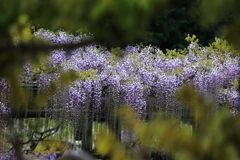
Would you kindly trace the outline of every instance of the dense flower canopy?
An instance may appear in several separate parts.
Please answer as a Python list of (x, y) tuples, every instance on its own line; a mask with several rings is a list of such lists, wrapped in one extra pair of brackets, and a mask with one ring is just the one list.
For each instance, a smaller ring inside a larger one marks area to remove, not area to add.
[[(51, 84), (57, 82), (61, 75), (70, 71), (80, 75), (70, 85), (63, 87), (59, 84), (59, 89), (50, 97), (54, 101), (65, 99), (66, 103), (63, 107), (70, 111), (77, 107), (84, 108), (88, 104), (89, 99), (93, 99), (95, 108), (99, 108), (105, 96), (106, 91), (110, 92), (116, 104), (125, 101), (123, 103), (131, 106), (140, 113), (146, 114), (147, 106), (149, 106), (149, 99), (154, 97), (156, 102), (154, 107), (158, 109), (162, 108), (166, 109), (179, 106), (179, 103), (176, 97), (176, 91), (184, 84), (190, 84), (214, 101), (216, 107), (227, 104), (233, 107), (239, 106), (239, 95), (237, 91), (237, 82), (239, 78), (239, 57), (234, 57), (228, 52), (215, 49), (210, 50), (209, 47), (199, 47), (196, 42), (191, 42), (186, 55), (180, 54), (175, 51), (165, 54), (158, 48), (150, 46), (128, 46), (122, 51), (125, 56), (118, 61), (115, 55), (109, 52), (106, 48), (93, 44), (67, 51), (60, 49), (50, 51), (48, 59), (42, 63), (38, 69), (27, 62), (26, 62), (20, 75), (21, 83), (26, 84), (31, 83), (33, 77), (38, 84), (40, 89), (43, 90)], [(77, 43), (89, 37), (86, 35), (75, 36), (61, 31), (56, 35), (49, 31), (42, 29), (35, 33), (35, 36), (47, 40), (52, 44), (62, 44)], [(6, 80), (2, 80), (1, 87), (6, 88)], [(6, 97), (1, 96), (1, 103), (7, 102)], [(66, 93), (64, 97), (59, 95), (63, 94), (63, 89)], [(4, 88), (2, 92), (6, 92)]]
[[(47, 69), (38, 73), (37, 78), (37, 82), (42, 90), (43, 89), (61, 77), (61, 74), (72, 71), (80, 76), (70, 84), (64, 88), (59, 85), (59, 90), (51, 98), (56, 100), (60, 98), (60, 102), (63, 97), (58, 95), (63, 94), (63, 90), (66, 92), (66, 103), (64, 107), (70, 111), (76, 107), (84, 108), (89, 104), (89, 100), (93, 98), (94, 108), (99, 108), (106, 95), (105, 92), (112, 92), (111, 97), (116, 102), (116, 106), (124, 101), (124, 104), (130, 105), (137, 111), (142, 114), (146, 114), (147, 106), (153, 107), (160, 111), (163, 108), (171, 110), (180, 105), (176, 96), (176, 91), (185, 83), (192, 85), (214, 102), (214, 107), (219, 107), (226, 104), (231, 107), (235, 107), (239, 105), (239, 96), (236, 83), (239, 78), (239, 57), (233, 57), (230, 52), (214, 49), (208, 49), (211, 47), (199, 47), (196, 41), (190, 43), (186, 56), (175, 51), (165, 54), (158, 48), (150, 46), (128, 46), (123, 50), (124, 56), (121, 60), (117, 60), (116, 56), (103, 47), (99, 47), (99, 45), (93, 44), (68, 51), (62, 49), (54, 50), (49, 53), (48, 60), (41, 65)], [(61, 44), (76, 43), (89, 36), (76, 36), (60, 31), (58, 35), (54, 34), (49, 31), (41, 30), (35, 33), (35, 36), (48, 40), (53, 44)], [(29, 77), (29, 73), (32, 72), (30, 63), (26, 63), (23, 70), (24, 78)], [(154, 98), (155, 104), (150, 105), (151, 98)]]

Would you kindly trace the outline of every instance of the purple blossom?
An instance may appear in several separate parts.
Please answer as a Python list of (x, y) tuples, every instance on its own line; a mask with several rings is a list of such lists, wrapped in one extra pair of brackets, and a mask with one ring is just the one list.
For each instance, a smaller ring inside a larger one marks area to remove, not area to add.
[(128, 53), (126, 54), (131, 53), (138, 53), (140, 51), (139, 47), (135, 46), (127, 46), (125, 49), (125, 53)]
[(61, 64), (65, 62), (66, 60), (66, 55), (65, 57), (66, 52), (62, 50), (55, 50), (51, 52), (50, 51), (49, 57), (50, 63), (54, 65)]

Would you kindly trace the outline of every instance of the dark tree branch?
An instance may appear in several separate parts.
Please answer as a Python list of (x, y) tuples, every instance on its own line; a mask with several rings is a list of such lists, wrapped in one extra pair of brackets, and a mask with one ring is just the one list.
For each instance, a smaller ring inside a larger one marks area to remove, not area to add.
[[(38, 118), (40, 117), (45, 118), (50, 117), (51, 119), (51, 116), (55, 113), (59, 113), (65, 111), (64, 109), (52, 109), (51, 111), (47, 110), (27, 110), (27, 111), (23, 109), (24, 110), (12, 110), (9, 118)], [(107, 117), (103, 115), (99, 114), (95, 115), (93, 115), (93, 120), (95, 121), (102, 122), (106, 121)]]
[[(32, 151), (36, 148), (39, 143), (40, 142), (44, 140), (46, 138), (56, 133), (58, 130), (60, 126), (59, 124), (58, 126), (44, 131), (42, 132), (37, 131), (33, 131), (31, 134), (31, 136), (28, 141), (24, 142), (20, 142), (19, 145), (22, 146), (26, 144), (29, 144), (30, 142), (31, 146), (29, 149), (27, 149), (23, 150), (22, 153), (26, 152), (24, 153), (28, 154), (27, 153)], [(36, 137), (36, 139), (33, 138)]]

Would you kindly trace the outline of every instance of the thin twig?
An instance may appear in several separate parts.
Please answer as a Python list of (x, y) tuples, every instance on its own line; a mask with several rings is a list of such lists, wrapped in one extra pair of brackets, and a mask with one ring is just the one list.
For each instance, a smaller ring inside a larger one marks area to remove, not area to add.
[[(32, 145), (30, 149), (26, 149), (22, 151), (22, 153), (26, 152), (26, 154), (29, 152), (33, 151), (37, 146), (39, 143), (40, 142), (44, 140), (46, 138), (56, 133), (58, 130), (60, 126), (59, 124), (58, 126), (44, 131), (42, 132), (37, 131), (33, 131), (31, 134), (31, 136), (28, 141), (24, 142), (19, 142), (18, 144), (19, 146), (23, 146), (23, 145), (31, 143), (35, 145)], [(36, 139), (33, 138), (36, 137)]]
[(126, 148), (129, 149), (130, 149), (136, 146), (139, 141), (140, 143), (140, 140), (138, 138), (135, 142), (128, 147)]

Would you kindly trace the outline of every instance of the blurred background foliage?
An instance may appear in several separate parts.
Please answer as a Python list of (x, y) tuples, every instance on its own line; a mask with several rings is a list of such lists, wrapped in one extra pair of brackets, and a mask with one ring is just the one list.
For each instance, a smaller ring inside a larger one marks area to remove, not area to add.
[(184, 48), (187, 44), (183, 41), (187, 34), (195, 34), (203, 45), (207, 44), (213, 40), (216, 35), (221, 36), (225, 36), (232, 43), (237, 44), (239, 40), (238, 34), (239, 18), (239, 4), (234, 0), (228, 2), (215, 0), (210, 2), (206, 0), (137, 0), (128, 1), (122, 0), (99, 0), (95, 1), (71, 0), (67, 1), (57, 0), (46, 1), (36, 0), (26, 1), (6, 0), (2, 0), (0, 6), (1, 11), (0, 14), (1, 34), (0, 38), (2, 45), (12, 43), (12, 37), (18, 34), (22, 42), (28, 37), (27, 30), (31, 27), (32, 31), (42, 28), (53, 30), (63, 29), (70, 32), (74, 32), (80, 29), (86, 29), (94, 35), (96, 41), (107, 44), (110, 47), (122, 47), (132, 43), (144, 42), (144, 44), (150, 44), (157, 45), (165, 49)]
[[(112, 0), (84, 1), (71, 0), (69, 1), (55, 0), (47, 1), (33, 0), (29, 1), (3, 0), (0, 6), (1, 10), (0, 14), (1, 32), (1, 42), (10, 42), (13, 35), (25, 33), (27, 25), (34, 26), (31, 29), (35, 30), (39, 28), (45, 28), (53, 30), (63, 29), (67, 31), (74, 32), (79, 29), (84, 28), (91, 32), (94, 36), (96, 40), (107, 44), (111, 47), (119, 47), (124, 46), (130, 43), (142, 42), (149, 43), (165, 48), (172, 49), (187, 46), (183, 43), (186, 34), (196, 34), (200, 40), (203, 39), (203, 45), (208, 43), (216, 36), (216, 32), (220, 30), (221, 26), (226, 26), (231, 29), (224, 32), (227, 38), (231, 39), (233, 32), (237, 33), (239, 14), (237, 1), (231, 0), (228, 4), (223, 1), (219, 1), (215, 0), (210, 2), (205, 0), (184, 0), (180, 1), (176, 0), (136, 0), (130, 1), (120, 0), (110, 1)], [(238, 39), (235, 36), (236, 44)]]
[(204, 29), (200, 26), (196, 18), (196, 15), (190, 14), (189, 15), (189, 11), (191, 7), (191, 3), (187, 3), (187, 4), (172, 8), (165, 13), (158, 16), (151, 21), (146, 36), (143, 41), (143, 44), (148, 45), (150, 44), (162, 48), (160, 49), (164, 51), (167, 49), (182, 49), (187, 47), (188, 43), (184, 40), (187, 34), (193, 34), (197, 36), (200, 41), (200, 43), (204, 46), (208, 45), (208, 44), (213, 42), (219, 31), (221, 26), (220, 25), (214, 28)]
[[(36, 63), (47, 54), (46, 50), (40, 47), (32, 48), (34, 46), (46, 45), (46, 43), (32, 38), (31, 33), (41, 28), (56, 30), (63, 29), (70, 32), (74, 32), (81, 28), (85, 29), (94, 35), (95, 40), (106, 45), (110, 48), (115, 47), (123, 47), (131, 43), (138, 43), (151, 44), (159, 46), (163, 49), (185, 48), (186, 46), (184, 39), (188, 33), (197, 35), (203, 45), (210, 43), (216, 36), (223, 36), (232, 44), (238, 48), (240, 43), (239, 29), (240, 23), (240, 17), (239, 2), (235, 0), (226, 1), (222, 0), (133, 0), (90, 0), (86, 1), (82, 0), (70, 0), (66, 1), (60, 0), (1, 0), (0, 5), (0, 77), (5, 77), (9, 79), (12, 87), (12, 98), (17, 105), (28, 103), (27, 94), (20, 86), (18, 80), (18, 76), (21, 66), (25, 61), (30, 60)], [(187, 160), (188, 159), (239, 159), (239, 116), (233, 117), (229, 115), (226, 111), (222, 111), (213, 116), (208, 116), (209, 119), (204, 118), (208, 115), (208, 107), (202, 108), (209, 105), (203, 104), (202, 100), (197, 100), (197, 104), (188, 104), (194, 106), (193, 110), (196, 114), (196, 122), (193, 130), (189, 125), (185, 128), (178, 125), (176, 120), (167, 121), (161, 116), (152, 122), (146, 123), (142, 122), (129, 111), (123, 111), (122, 116), (131, 119), (129, 128), (133, 130), (138, 136), (142, 145), (147, 149), (150, 145), (154, 144), (153, 148), (162, 148), (170, 151), (174, 158)], [(104, 136), (99, 143), (101, 153), (108, 154), (116, 159), (124, 159), (126, 150), (118, 144), (112, 133), (112, 136)], [(111, 131), (103, 131), (105, 135), (109, 135)], [(191, 93), (191, 89), (186, 91)], [(110, 146), (115, 146), (111, 148), (106, 148)]]

